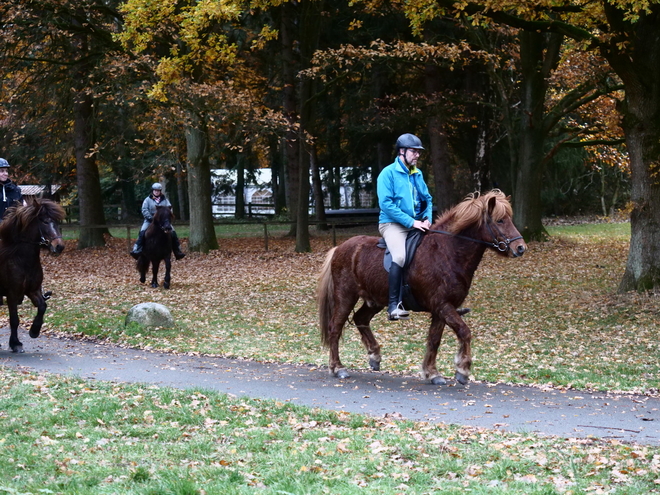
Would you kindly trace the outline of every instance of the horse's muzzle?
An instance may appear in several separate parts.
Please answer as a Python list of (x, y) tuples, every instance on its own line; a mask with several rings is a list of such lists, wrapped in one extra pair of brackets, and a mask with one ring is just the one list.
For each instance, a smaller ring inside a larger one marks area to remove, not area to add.
[(523, 255), (526, 251), (527, 247), (525, 243), (520, 244), (514, 248), (512, 246), (511, 251), (513, 257), (519, 257)]
[(63, 252), (65, 248), (65, 246), (61, 239), (57, 239), (53, 241), (49, 244), (49, 245), (51, 253), (55, 254), (59, 254)]

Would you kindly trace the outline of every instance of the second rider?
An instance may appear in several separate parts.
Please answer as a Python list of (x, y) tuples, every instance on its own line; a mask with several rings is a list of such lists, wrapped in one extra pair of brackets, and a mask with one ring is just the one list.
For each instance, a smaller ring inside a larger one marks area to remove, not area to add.
[[(162, 192), (163, 186), (159, 183), (154, 183), (150, 194), (143, 202), (141, 211), (144, 217), (144, 221), (137, 240), (130, 255), (137, 260), (142, 252), (145, 232), (153, 220), (157, 207), (162, 206), (171, 207), (171, 203), (166, 198)], [(181, 259), (186, 255), (181, 250), (179, 239), (174, 229), (172, 229), (172, 251), (177, 261)]]

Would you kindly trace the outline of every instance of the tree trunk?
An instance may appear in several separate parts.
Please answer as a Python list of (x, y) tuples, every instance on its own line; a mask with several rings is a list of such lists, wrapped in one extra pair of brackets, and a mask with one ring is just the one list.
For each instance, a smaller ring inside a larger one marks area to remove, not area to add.
[(618, 27), (625, 31), (626, 45), (622, 47), (613, 42), (609, 51), (605, 49), (604, 54), (625, 85), (625, 99), (621, 107), (626, 143), (630, 159), (631, 179), (631, 240), (625, 272), (619, 286), (619, 291), (644, 291), (660, 288), (660, 85), (660, 39), (658, 26), (660, 21), (660, 7), (655, 5), (651, 14), (644, 15), (634, 24), (625, 22), (621, 11), (610, 7), (606, 8), (610, 25)]
[(178, 218), (183, 221), (187, 220), (188, 218), (186, 203), (185, 183), (183, 177), (183, 173), (181, 163), (177, 158), (176, 169), (176, 179), (178, 200)]
[(102, 228), (90, 228), (91, 225), (102, 225), (106, 223), (104, 214), (101, 191), (99, 171), (95, 159), (95, 155), (90, 153), (94, 143), (93, 132), (93, 98), (82, 89), (76, 96), (73, 106), (74, 118), (74, 143), (76, 160), (80, 229), (78, 244), (79, 249), (90, 247), (105, 246), (104, 234), (109, 230)]
[(311, 150), (310, 162), (311, 166), (315, 208), (315, 216), (319, 223), (317, 227), (322, 230), (326, 230), (328, 225), (321, 222), (325, 222), (326, 218), (323, 192), (320, 172), (318, 162), (318, 158), (315, 145), (312, 145)]
[(208, 157), (207, 134), (202, 120), (194, 116), (193, 121), (197, 126), (189, 126), (185, 130), (187, 149), (189, 197), (190, 213), (190, 226), (189, 251), (207, 253), (211, 250), (219, 248), (213, 222), (211, 195), (211, 175)]
[(244, 158), (242, 153), (237, 153), (236, 165), (237, 177), (237, 184), (235, 194), (235, 219), (245, 219), (245, 175)]
[(296, 242), (295, 251), (298, 253), (311, 251), (311, 247), (309, 231), (309, 195), (310, 191), (309, 172), (310, 168), (309, 161), (309, 152), (305, 151), (300, 155), (301, 163), (300, 168), (298, 204), (298, 211), (296, 217)]
[[(283, 80), (282, 101), (283, 113), (288, 122), (290, 129), (285, 133), (284, 142), (286, 192), (286, 200), (289, 219), (294, 221), (298, 212), (298, 195), (300, 191), (300, 161), (299, 157), (300, 149), (299, 136), (295, 129), (298, 124), (296, 84), (296, 62), (293, 47), (294, 43), (295, 7), (290, 1), (282, 5), (282, 19), (280, 32), (282, 47), (282, 76)], [(288, 236), (296, 236), (296, 222), (292, 222)]]
[[(454, 186), (451, 171), (451, 155), (449, 149), (449, 142), (444, 127), (443, 117), (439, 114), (429, 117), (427, 128), (429, 136), (428, 153), (428, 158), (433, 175), (435, 192), (434, 203), (439, 214), (453, 206)], [(433, 94), (441, 90), (440, 83), (441, 79), (438, 67), (434, 65), (428, 65), (425, 69), (425, 78), (426, 94), (433, 100)]]
[(337, 125), (328, 126), (328, 139), (327, 139), (329, 151), (330, 162), (327, 168), (328, 174), (327, 185), (330, 201), (330, 209), (339, 209), (341, 205), (340, 182), (341, 184), (340, 173), (340, 164), (342, 163), (341, 140), (341, 135), (340, 130)]
[[(546, 240), (548, 235), (542, 223), (542, 207), (541, 196), (543, 169), (544, 148), (547, 131), (544, 124), (546, 91), (547, 87), (546, 79), (557, 62), (562, 39), (559, 35), (549, 35), (524, 30), (519, 33), (520, 41), (522, 106), (521, 120), (519, 127), (519, 145), (516, 181), (513, 198), (514, 220), (517, 227), (526, 240)], [(548, 43), (545, 42), (548, 35)]]
[[(306, 135), (315, 136), (313, 118), (313, 108), (314, 102), (312, 98), (313, 80), (309, 78), (303, 78), (300, 83), (300, 131), (298, 148), (300, 153), (299, 185), (298, 206), (296, 228), (296, 252), (307, 252), (311, 251), (309, 228), (310, 163), (311, 155), (310, 144), (302, 142)], [(321, 29), (322, 13), (324, 1), (320, 0), (303, 0), (299, 3), (301, 8), (300, 17), (300, 39), (301, 69), (311, 67), (311, 59), (318, 45)]]
[(272, 199), (274, 210), (274, 214), (277, 216), (281, 215), (285, 208), (286, 202), (284, 192), (282, 185), (284, 181), (282, 179), (282, 152), (280, 144), (280, 140), (272, 140), (270, 147), (272, 156), (271, 163), (271, 179)]

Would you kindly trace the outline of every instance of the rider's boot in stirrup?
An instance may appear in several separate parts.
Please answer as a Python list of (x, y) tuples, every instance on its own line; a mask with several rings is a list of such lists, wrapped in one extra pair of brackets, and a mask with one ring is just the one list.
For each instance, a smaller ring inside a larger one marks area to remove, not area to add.
[(133, 249), (130, 254), (133, 258), (137, 260), (139, 257), (142, 251), (143, 245), (144, 240), (145, 230), (141, 230), (139, 234)]
[(390, 269), (388, 280), (389, 286), (388, 311), (388, 318), (392, 321), (408, 319), (409, 317), (409, 312), (403, 308), (401, 300), (401, 292), (403, 271), (402, 267), (395, 263), (392, 263)]
[(172, 232), (172, 250), (176, 260), (181, 260), (186, 255), (181, 250), (180, 242), (178, 236), (174, 230)]

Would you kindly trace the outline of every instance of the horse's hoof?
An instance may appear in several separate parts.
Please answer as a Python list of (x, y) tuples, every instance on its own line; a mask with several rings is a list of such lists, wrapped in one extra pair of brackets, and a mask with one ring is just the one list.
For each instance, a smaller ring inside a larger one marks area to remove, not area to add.
[(457, 382), (458, 382), (462, 385), (466, 385), (469, 381), (469, 377), (459, 372), (456, 372), (455, 374), (455, 378)]
[(156, 283), (152, 283), (151, 286), (153, 288), (157, 288), (160, 286)]
[(374, 359), (369, 359), (369, 363), (370, 367), (373, 371), (380, 371), (380, 361), (378, 361)]
[(25, 352), (22, 345), (20, 345), (12, 347), (12, 352), (15, 353), (23, 353)]
[(141, 276), (140, 281), (140, 283), (145, 283), (146, 279), (147, 278), (142, 278)]
[(164, 283), (163, 285), (164, 289), (168, 289), (170, 288), (170, 284), (168, 283)]
[(441, 376), (436, 376), (431, 379), (431, 384), (440, 386), (442, 385), (446, 385), (446, 380)]
[(34, 339), (39, 337), (40, 333), (41, 332), (34, 332), (36, 333), (30, 332), (29, 331), (29, 336)]
[(339, 369), (336, 373), (335, 376), (340, 379), (346, 379), (350, 378), (350, 375), (346, 369), (342, 368), (343, 369)]

